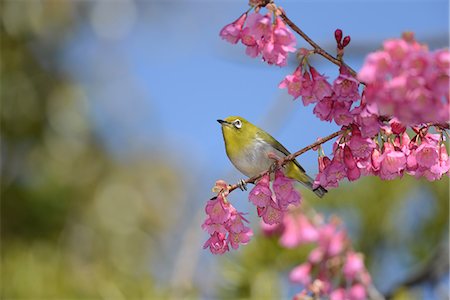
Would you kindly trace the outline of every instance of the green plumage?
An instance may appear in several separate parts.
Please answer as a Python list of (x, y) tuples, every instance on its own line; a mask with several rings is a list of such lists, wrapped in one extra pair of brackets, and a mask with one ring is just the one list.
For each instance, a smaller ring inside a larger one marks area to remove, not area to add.
[[(269, 134), (241, 117), (236, 116), (232, 116), (222, 120), (218, 120), (221, 124), (227, 154), (234, 166), (246, 176), (251, 177), (269, 169), (273, 161), (269, 156), (269, 152), (281, 158), (290, 154), (288, 150), (274, 138)], [(288, 177), (296, 180), (315, 192), (320, 198), (327, 191), (321, 187), (313, 190), (313, 179), (307, 175), (305, 171), (298, 162), (295, 160), (285, 165), (284, 173)]]

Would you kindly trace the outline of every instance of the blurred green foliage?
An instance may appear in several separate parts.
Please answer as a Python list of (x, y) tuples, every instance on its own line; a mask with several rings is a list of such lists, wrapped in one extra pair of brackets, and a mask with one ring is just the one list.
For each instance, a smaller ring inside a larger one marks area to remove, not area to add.
[(183, 173), (167, 158), (153, 153), (128, 159), (125, 163), (110, 157), (94, 133), (88, 114), (89, 101), (83, 88), (61, 72), (58, 67), (58, 56), (64, 39), (68, 37), (82, 15), (85, 3), (66, 1), (2, 1), (0, 31), (1, 39), (1, 148), (2, 152), (1, 209), (1, 242), (2, 248), (1, 299), (65, 299), (102, 298), (108, 299), (159, 298), (167, 294), (167, 287), (156, 288), (151, 263), (164, 252), (160, 242), (175, 223), (166, 217), (183, 199)]

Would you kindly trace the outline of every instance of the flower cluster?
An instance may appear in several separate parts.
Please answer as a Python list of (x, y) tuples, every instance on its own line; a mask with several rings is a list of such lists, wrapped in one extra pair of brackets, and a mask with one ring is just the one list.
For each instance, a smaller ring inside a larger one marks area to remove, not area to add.
[(249, 201), (253, 203), (257, 208), (258, 216), (261, 217), (264, 222), (271, 225), (280, 223), (283, 219), (285, 213), (290, 205), (297, 206), (300, 204), (301, 197), (298, 191), (294, 188), (292, 180), (284, 176), (283, 172), (278, 169), (275, 173), (275, 178), (271, 187), (269, 174), (265, 174), (258, 182), (249, 194)]
[(231, 43), (235, 44), (240, 41), (246, 46), (246, 54), (252, 57), (256, 57), (261, 55), (262, 59), (269, 64), (274, 64), (280, 66), (286, 66), (288, 54), (296, 51), (295, 47), (296, 43), (295, 37), (280, 17), (276, 17), (272, 20), (272, 13), (268, 12), (265, 16), (258, 12), (254, 12), (249, 15), (245, 13), (234, 22), (225, 26), (220, 32), (221, 37)]
[(334, 80), (332, 84), (327, 81), (327, 77), (321, 74), (313, 67), (306, 64), (305, 67), (301, 64), (292, 75), (287, 75), (283, 81), (279, 85), (280, 88), (287, 88), (289, 93), (295, 99), (301, 96), (304, 106), (315, 103), (313, 112), (319, 119), (330, 122), (334, 120), (337, 125), (348, 125), (354, 121), (355, 117), (355, 108), (352, 108), (353, 103), (360, 99), (359, 88), (359, 81), (354, 78), (349, 72), (347, 67), (341, 65), (339, 76)]
[[(210, 238), (205, 242), (204, 249), (209, 248), (213, 254), (222, 254), (230, 250), (230, 246), (234, 249), (238, 248), (240, 244), (245, 244), (249, 242), (250, 238), (253, 234), (250, 228), (244, 224), (249, 222), (244, 218), (243, 213), (237, 211), (226, 198), (229, 192), (229, 186), (224, 181), (218, 180), (213, 190), (218, 195), (207, 202), (205, 209), (207, 217), (201, 227), (210, 234)], [(264, 175), (257, 183), (249, 194), (249, 201), (253, 203), (257, 208), (258, 216), (262, 218), (263, 222), (273, 225), (282, 223), (285, 213), (290, 206), (299, 206), (301, 197), (298, 191), (293, 187), (293, 180), (286, 177), (280, 169), (274, 172), (274, 179), (272, 183), (268, 174)]]
[(319, 173), (316, 178), (315, 185), (320, 185), (324, 187), (337, 187), (340, 180), (346, 178), (351, 181), (357, 179), (362, 175), (375, 175), (384, 180), (391, 180), (403, 176), (404, 172), (417, 178), (424, 177), (431, 181), (439, 179), (450, 170), (450, 162), (445, 145), (445, 139), (443, 134), (428, 133), (429, 126), (414, 128), (416, 135), (411, 139), (406, 131), (406, 127), (402, 126), (396, 119), (392, 119), (388, 125), (383, 127), (375, 139), (364, 137), (356, 125), (351, 126), (335, 143), (333, 149), (333, 156), (332, 160), (325, 156), (319, 155)]
[(362, 68), (358, 74), (358, 79), (366, 83), (365, 91), (367, 102), (377, 104), (380, 116), (394, 116), (405, 125), (416, 125), (429, 122), (440, 123), (449, 121), (449, 97), (450, 53), (447, 49), (431, 52), (424, 46), (415, 41), (412, 34), (405, 34), (402, 39), (391, 39), (384, 42), (383, 49), (368, 55)]
[(362, 300), (367, 298), (367, 288), (371, 283), (371, 279), (364, 265), (362, 254), (353, 251), (350, 246), (350, 242), (345, 231), (340, 225), (340, 221), (336, 217), (327, 223), (320, 216), (316, 215), (312, 218), (301, 212), (291, 212), (285, 215), (282, 224), (275, 226), (263, 225), (263, 233), (272, 234), (275, 230), (280, 236), (279, 242), (282, 247), (293, 248), (308, 244), (315, 245), (309, 253), (307, 261), (294, 268), (290, 273), (290, 281), (302, 285), (303, 289), (294, 299), (309, 299), (309, 295), (317, 297), (326, 296), (334, 300)]
[(243, 217), (243, 213), (237, 211), (226, 198), (228, 191), (228, 185), (223, 181), (218, 180), (212, 191), (218, 192), (217, 197), (208, 201), (205, 209), (207, 216), (207, 218), (202, 225), (202, 228), (210, 234), (210, 238), (205, 243), (203, 247), (204, 249), (209, 248), (213, 254), (222, 254), (229, 250), (229, 245), (234, 249), (238, 248), (240, 244), (245, 244), (249, 242), (250, 238), (253, 234), (251, 229), (244, 224), (249, 222)]

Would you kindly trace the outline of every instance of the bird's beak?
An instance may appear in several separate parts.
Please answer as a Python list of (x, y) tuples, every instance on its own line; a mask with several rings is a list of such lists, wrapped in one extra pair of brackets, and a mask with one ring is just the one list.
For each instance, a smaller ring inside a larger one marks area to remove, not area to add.
[(222, 125), (225, 124), (226, 125), (230, 123), (224, 120), (219, 119), (216, 121)]

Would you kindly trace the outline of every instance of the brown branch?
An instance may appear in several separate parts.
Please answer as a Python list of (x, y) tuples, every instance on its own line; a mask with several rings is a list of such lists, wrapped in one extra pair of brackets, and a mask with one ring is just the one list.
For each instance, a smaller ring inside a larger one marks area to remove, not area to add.
[(338, 66), (344, 65), (348, 69), (352, 76), (356, 77), (357, 76), (357, 72), (341, 60), (333, 56), (329, 53), (326, 51), (315, 42), (306, 34), (294, 23), (288, 18), (284, 12), (280, 14), (280, 16), (289, 27), (297, 33), (307, 42), (314, 48), (314, 52), (322, 56), (331, 62), (337, 65)]
[[(304, 153), (324, 143), (340, 135), (346, 131), (346, 129), (342, 129), (327, 136), (323, 138), (318, 139), (317, 141), (301, 149), (300, 150), (285, 157), (280, 159), (281, 160), (277, 163), (281, 166), (294, 159)], [(254, 176), (243, 181), (247, 184), (251, 183), (252, 184), (253, 184), (265, 174), (269, 171), (270, 170), (268, 170)], [(239, 187), (239, 184), (234, 184), (229, 186), (229, 190), (227, 191), (231, 192)], [(215, 200), (216, 197), (211, 198)]]

